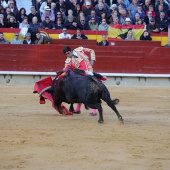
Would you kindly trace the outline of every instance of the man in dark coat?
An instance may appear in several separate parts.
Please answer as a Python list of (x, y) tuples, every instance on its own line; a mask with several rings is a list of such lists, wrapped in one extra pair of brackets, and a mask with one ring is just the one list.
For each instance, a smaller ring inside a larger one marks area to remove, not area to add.
[(70, 38), (73, 39), (88, 39), (87, 36), (86, 36), (83, 34), (81, 34), (81, 30), (79, 29), (76, 30), (76, 34), (75, 34)]

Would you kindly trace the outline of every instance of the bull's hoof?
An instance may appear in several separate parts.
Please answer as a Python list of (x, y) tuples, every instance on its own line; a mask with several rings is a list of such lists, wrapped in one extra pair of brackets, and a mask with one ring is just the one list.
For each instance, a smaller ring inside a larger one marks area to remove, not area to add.
[(98, 123), (102, 124), (104, 121), (105, 120), (98, 120)]
[(122, 117), (119, 117), (119, 120), (121, 124), (124, 124), (124, 121)]

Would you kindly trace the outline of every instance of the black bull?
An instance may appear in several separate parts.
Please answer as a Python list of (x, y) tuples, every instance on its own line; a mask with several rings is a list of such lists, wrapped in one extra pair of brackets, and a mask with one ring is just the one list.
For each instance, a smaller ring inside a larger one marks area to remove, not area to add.
[(101, 104), (101, 99), (105, 101), (106, 102), (108, 106), (112, 108), (116, 114), (120, 122), (123, 123), (123, 119), (116, 108), (115, 105), (117, 103), (118, 99), (114, 100), (111, 100), (109, 91), (108, 90), (104, 84), (99, 80), (96, 77), (88, 75), (89, 76), (83, 76), (72, 71), (68, 71), (66, 75), (59, 79), (57, 79), (57, 77), (53, 80), (52, 85), (43, 90), (40, 94), (40, 96), (45, 92), (51, 93), (54, 102), (54, 106), (58, 109), (60, 113), (63, 113), (63, 108), (62, 110), (61, 104), (62, 102), (71, 103), (82, 103), (87, 107), (95, 109), (97, 109), (99, 113), (99, 118), (98, 122), (103, 124), (103, 110)]

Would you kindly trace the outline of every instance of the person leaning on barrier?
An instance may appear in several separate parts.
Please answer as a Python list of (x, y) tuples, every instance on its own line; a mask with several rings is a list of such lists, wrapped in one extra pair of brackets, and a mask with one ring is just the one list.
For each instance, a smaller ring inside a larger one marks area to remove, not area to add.
[(4, 39), (4, 35), (3, 32), (0, 32), (0, 44), (9, 44), (9, 42), (8, 41)]
[(15, 32), (14, 34), (15, 36), (11, 41), (10, 43), (13, 44), (23, 44), (23, 42), (19, 37), (19, 32)]
[(106, 35), (102, 35), (102, 41), (96, 44), (99, 46), (109, 46), (109, 42), (107, 40), (107, 36)]
[(140, 37), (140, 40), (147, 40), (151, 41), (152, 39), (149, 32), (148, 32), (146, 29)]
[(71, 39), (71, 35), (67, 33), (67, 28), (63, 27), (62, 32), (63, 33), (60, 33), (58, 38), (61, 39)]
[(26, 35), (26, 37), (24, 41), (23, 40), (23, 44), (28, 44), (26, 45), (33, 44), (35, 43), (31, 40), (31, 33), (28, 32)]
[(81, 33), (81, 29), (77, 29), (76, 31), (76, 35), (75, 33), (71, 38), (72, 39), (88, 39), (87, 36)]

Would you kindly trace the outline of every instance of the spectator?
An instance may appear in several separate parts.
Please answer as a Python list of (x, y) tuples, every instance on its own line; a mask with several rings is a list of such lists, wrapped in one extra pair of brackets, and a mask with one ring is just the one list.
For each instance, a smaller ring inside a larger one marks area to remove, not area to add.
[(0, 28), (4, 28), (5, 27), (4, 20), (4, 15), (2, 14), (0, 14)]
[(98, 0), (98, 2), (95, 6), (95, 10), (97, 11), (98, 10), (101, 8), (101, 3), (103, 7), (106, 12), (108, 12), (110, 7), (109, 7), (107, 3), (106, 4), (104, 0)]
[(93, 9), (91, 10), (91, 14), (87, 16), (86, 21), (87, 24), (88, 22), (88, 25), (91, 20), (91, 18), (95, 18), (95, 21), (98, 25), (99, 23), (99, 18), (96, 14), (95, 10)]
[(146, 29), (150, 32), (159, 33), (160, 31), (160, 30), (157, 24), (156, 23), (154, 18), (153, 17), (148, 25), (147, 25)]
[(130, 15), (128, 13), (125, 8), (124, 8), (120, 10), (121, 12), (119, 19), (119, 23), (123, 25), (125, 24), (125, 20), (126, 18), (130, 18)]
[(4, 16), (5, 11), (2, 5), (0, 5), (0, 14), (3, 14)]
[(24, 17), (28, 17), (27, 16), (25, 8), (21, 8), (16, 16), (17, 21), (20, 23), (23, 21)]
[(135, 14), (138, 13), (139, 13), (141, 19), (144, 19), (145, 17), (145, 11), (143, 10), (141, 5), (138, 5), (137, 8), (137, 10), (133, 12), (132, 17), (134, 20), (135, 18)]
[(58, 10), (56, 17), (56, 22), (59, 18), (60, 19), (62, 24), (64, 24), (64, 20), (61, 12), (59, 11)]
[(41, 15), (41, 21), (45, 21), (45, 17), (47, 16), (51, 19), (49, 20), (54, 22), (55, 20), (55, 15), (51, 13), (51, 9), (47, 6), (44, 8), (45, 12)]
[(64, 27), (62, 30), (62, 33), (60, 33), (58, 38), (61, 39), (71, 39), (71, 35), (67, 33), (67, 28)]
[(47, 16), (45, 18), (45, 22), (44, 20), (41, 24), (41, 28), (46, 29), (55, 29), (55, 26), (53, 22), (49, 20), (51, 19)]
[(132, 23), (130, 18), (126, 18), (125, 21), (125, 25), (128, 26), (126, 25), (131, 25), (131, 23)]
[(154, 11), (154, 7), (151, 5), (149, 5), (149, 9), (150, 10), (146, 11), (146, 16), (148, 16), (148, 12), (151, 12), (152, 16), (152, 18), (156, 18), (156, 12)]
[[(10, 0), (2, 0), (2, 2), (1, 2), (3, 6), (3, 8), (7, 8), (9, 4)], [(16, 5), (16, 0), (13, 0), (14, 4), (15, 7)]]
[(9, 19), (9, 17), (13, 16), (14, 17), (16, 16), (12, 13), (10, 8), (8, 7), (7, 7), (4, 14), (4, 20), (6, 23)]
[(105, 12), (107, 15), (107, 11), (104, 7), (104, 4), (103, 3), (99, 3), (98, 5), (98, 9), (96, 9), (96, 13), (99, 18), (100, 18), (102, 13)]
[(156, 8), (155, 11), (158, 12), (158, 9), (159, 5), (163, 6), (164, 12), (168, 12), (169, 8), (169, 6), (163, 1), (165, 0), (159, 0), (157, 6), (156, 4)]
[(37, 32), (36, 34), (36, 38), (34, 43), (37, 44), (44, 44), (44, 38), (45, 37), (41, 36), (40, 32)]
[(140, 37), (140, 40), (147, 40), (151, 41), (152, 39), (149, 32), (148, 32), (146, 29)]
[(87, 36), (86, 36), (83, 34), (82, 34), (80, 29), (77, 29), (76, 31), (76, 35), (75, 33), (71, 38), (72, 39), (88, 39)]
[(169, 25), (167, 18), (165, 17), (165, 13), (163, 12), (161, 12), (159, 18), (157, 19), (157, 23), (160, 31), (168, 32), (168, 23)]
[(116, 11), (113, 11), (109, 17), (109, 23), (113, 23), (114, 22), (114, 18), (118, 18), (118, 22), (119, 20), (118, 15), (118, 11), (114, 10)]
[(47, 6), (50, 10), (51, 8), (51, 6), (52, 0), (47, 0), (45, 1), (41, 4), (41, 5), (39, 10), (41, 15), (44, 13), (45, 13), (46, 9)]
[[(132, 17), (132, 15), (137, 9), (138, 4), (138, 0), (132, 0), (132, 2), (128, 7), (127, 9), (130, 17)], [(144, 1), (148, 1), (150, 0), (146, 0)]]
[(33, 44), (35, 43), (31, 40), (31, 33), (28, 32), (26, 35), (26, 37), (24, 41), (23, 40), (23, 44), (28, 44), (26, 45)]
[(4, 39), (4, 35), (3, 32), (0, 32), (0, 44), (9, 44), (9, 42), (8, 41)]
[(51, 5), (51, 13), (55, 15), (55, 17), (57, 13), (56, 4), (57, 3), (52, 2)]
[(8, 6), (11, 10), (11, 12), (15, 15), (13, 16), (17, 16), (18, 12), (18, 9), (16, 5), (15, 5), (13, 0), (9, 0), (8, 2)]
[(98, 24), (96, 21), (97, 20), (93, 17), (92, 17), (89, 23), (89, 26), (90, 30), (98, 30), (99, 25)]
[(126, 36), (125, 40), (135, 40), (134, 36), (133, 35), (133, 31), (131, 30), (129, 30), (127, 34), (127, 38)]
[(107, 24), (109, 24), (110, 23), (107, 17), (107, 13), (103, 12), (102, 12), (99, 20), (100, 24), (104, 18), (105, 19)]
[(8, 22), (6, 24), (6, 28), (19, 28), (19, 24), (16, 20), (14, 16), (9, 16)]
[(30, 10), (31, 10), (31, 13), (28, 14), (28, 23), (31, 23), (34, 16), (35, 17), (36, 16), (38, 20), (39, 24), (41, 22), (41, 18), (39, 13), (37, 12), (35, 7), (33, 5)]
[(30, 28), (29, 26), (28, 32), (30, 32), (32, 36), (31, 37), (31, 38), (34, 42), (36, 38), (36, 33), (37, 33), (39, 28), (41, 27), (39, 21), (38, 23), (38, 18), (35, 16), (34, 18), (33, 16), (32, 23), (30, 23)]
[(107, 36), (106, 35), (102, 35), (102, 41), (96, 44), (99, 46), (109, 46), (109, 42), (107, 40)]
[(92, 3), (88, 1), (85, 3), (85, 7), (83, 11), (83, 12), (86, 18), (89, 14), (90, 15), (92, 7), (91, 4)]
[(20, 39), (19, 38), (19, 33), (17, 32), (14, 33), (15, 36), (11, 41), (10, 43), (13, 44), (23, 44), (22, 40)]
[[(76, 20), (78, 22), (80, 22), (80, 18), (85, 18), (86, 19), (85, 15), (83, 11), (80, 11), (80, 12)], [(86, 23), (86, 20), (85, 21)]]
[(76, 17), (74, 16), (73, 15), (73, 10), (71, 9), (68, 10), (68, 14), (69, 15), (65, 16), (64, 20), (65, 24), (68, 20), (68, 16), (73, 16), (73, 21), (76, 21)]
[(150, 23), (153, 18), (152, 16), (152, 12), (150, 11), (149, 10), (147, 14), (144, 19), (144, 20), (147, 26), (149, 23)]
[(138, 22), (141, 18), (139, 13), (137, 13), (136, 12), (135, 17), (133, 20), (132, 24), (134, 25), (138, 25)]
[(106, 19), (102, 19), (101, 25), (100, 23), (98, 29), (100, 31), (107, 31), (109, 27), (110, 26), (106, 23)]
[(143, 9), (145, 13), (146, 15), (148, 10), (149, 10), (150, 2), (152, 1), (148, 0), (145, 0), (143, 5), (142, 6)]
[(70, 30), (76, 30), (78, 25), (76, 24), (78, 23), (74, 21), (74, 19), (73, 15), (68, 15), (68, 21), (66, 21), (64, 25), (65, 25), (66, 28)]
[(59, 17), (56, 22), (55, 27), (57, 29), (63, 29), (63, 25), (61, 19)]
[(21, 28), (20, 34), (21, 34), (24, 39), (28, 31), (29, 26), (28, 22), (28, 18), (26, 17), (24, 17), (22, 22), (19, 26), (20, 30)]
[(85, 23), (85, 18), (83, 17), (81, 17), (79, 22), (78, 23), (78, 28), (82, 30), (89, 30), (90, 28), (89, 29), (89, 24)]
[(118, 17), (114, 17), (112, 22), (110, 23), (115, 25), (118, 24), (119, 24), (119, 18)]
[(81, 10), (80, 4), (76, 4), (76, 6), (74, 10), (73, 11), (73, 16), (75, 16), (77, 18), (78, 17)]

